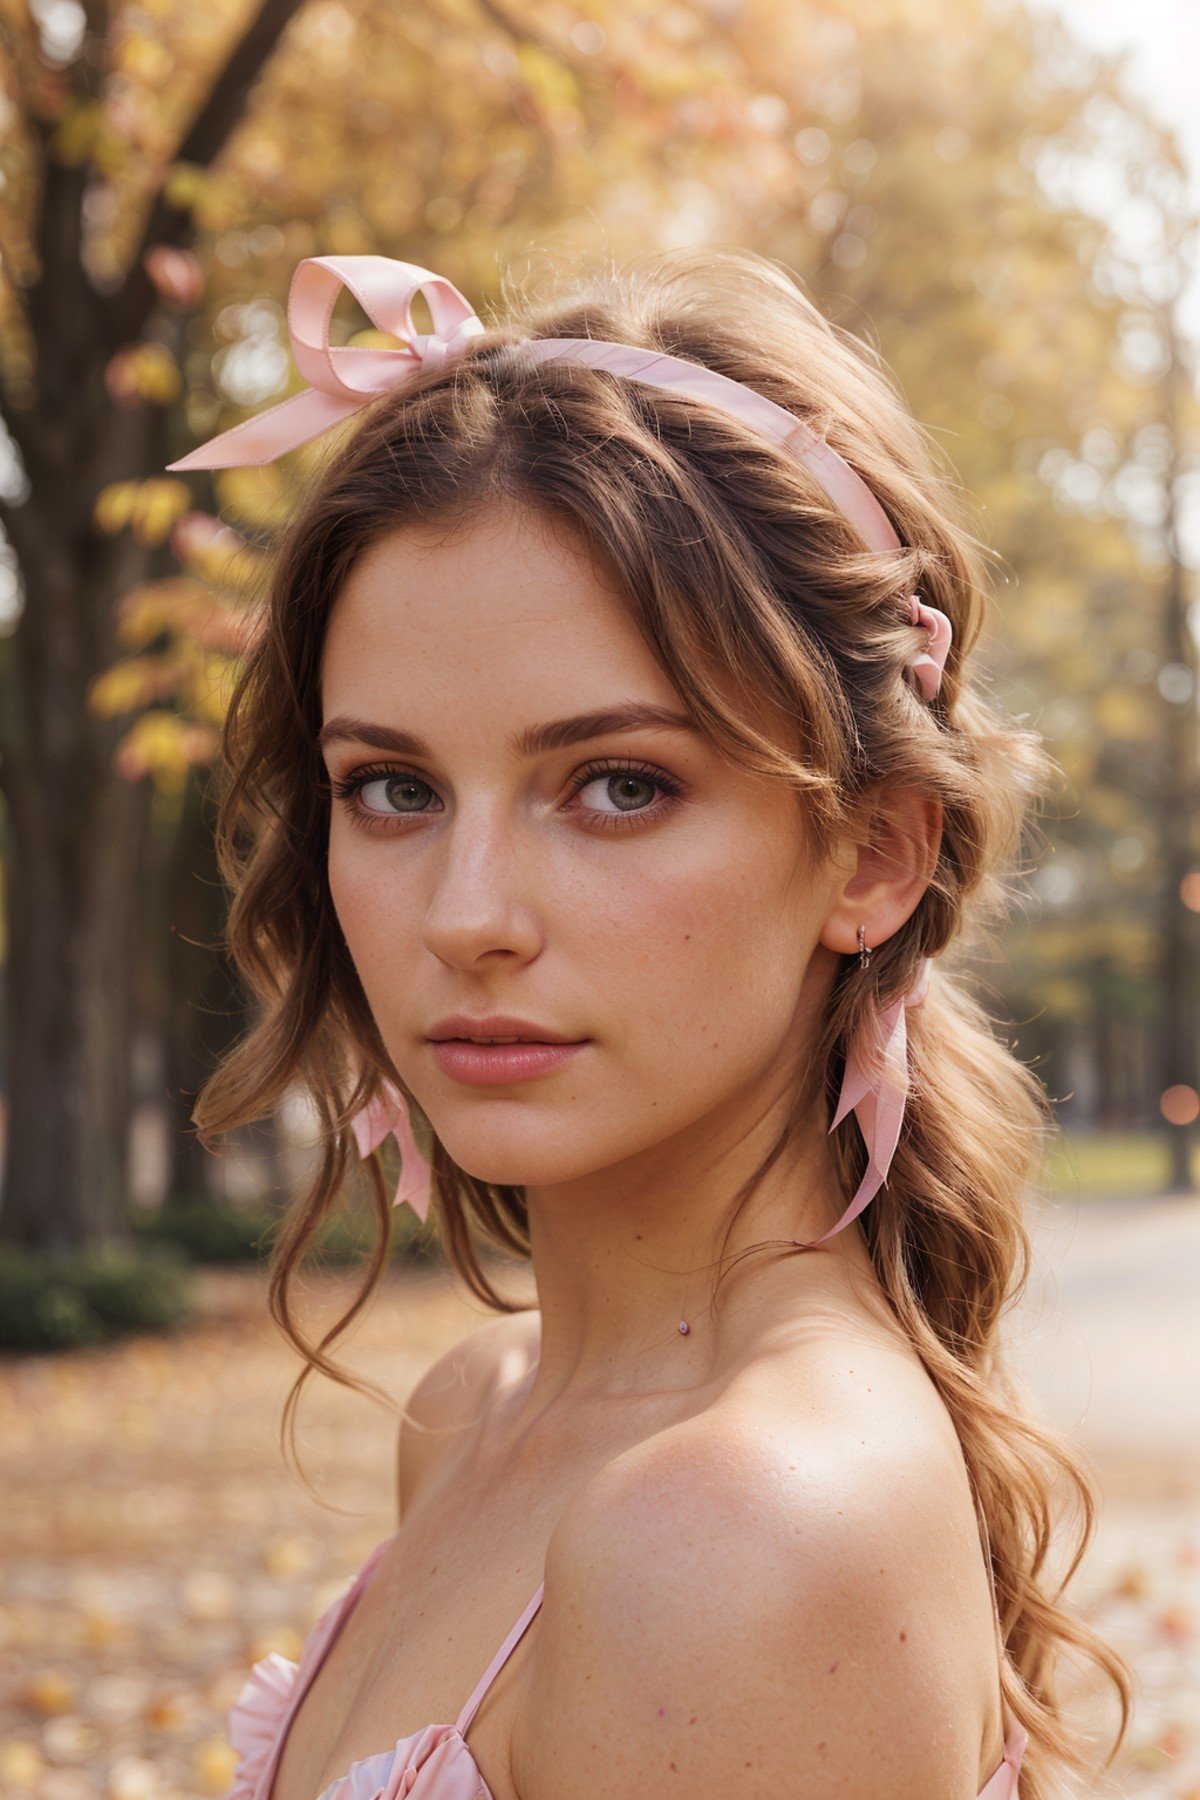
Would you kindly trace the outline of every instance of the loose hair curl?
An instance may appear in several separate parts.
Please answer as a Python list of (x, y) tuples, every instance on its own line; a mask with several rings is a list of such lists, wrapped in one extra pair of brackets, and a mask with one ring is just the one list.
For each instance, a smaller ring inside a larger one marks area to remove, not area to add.
[[(846, 957), (781, 1138), (736, 1197), (729, 1223), (804, 1122), (835, 1102), (848, 1041), (867, 1013), (905, 989), (925, 955), (939, 958), (925, 1003), (908, 1014), (911, 1098), (888, 1185), (859, 1220), (881, 1288), (951, 1413), (981, 1510), (1001, 1617), (1003, 1697), (1030, 1734), (1021, 1780), (1024, 1800), (1048, 1800), (1054, 1772), (1088, 1765), (1082, 1735), (1069, 1725), (1056, 1676), (1062, 1651), (1073, 1648), (1104, 1669), (1119, 1693), (1122, 1721), (1110, 1763), (1127, 1730), (1132, 1679), (1124, 1659), (1061, 1600), (1095, 1532), (1096, 1500), (1083, 1457), (1038, 1420), (1000, 1357), (1000, 1315), (1027, 1283), (1031, 1246), (1021, 1211), (1054, 1121), (1041, 1083), (999, 1035), (984, 1005), (948, 973), (1006, 919), (1031, 815), (1056, 769), (1038, 739), (998, 708), (967, 664), (984, 624), (988, 553), (970, 531), (960, 490), (930, 436), (910, 417), (876, 351), (819, 313), (782, 266), (749, 251), (667, 251), (589, 275), (543, 301), (510, 297), (505, 314), (455, 362), (373, 402), (315, 476), (276, 548), (260, 632), (244, 662), (224, 728), (217, 856), (231, 892), (228, 950), (260, 1005), (256, 1022), (205, 1083), (193, 1115), (204, 1144), (270, 1112), (297, 1086), (311, 1098), (321, 1125), (322, 1156), (309, 1190), (293, 1200), (271, 1253), (271, 1312), (304, 1360), (284, 1417), (314, 1370), (368, 1390), (325, 1353), (369, 1301), (386, 1264), (392, 1217), (378, 1155), (365, 1165), (379, 1235), (352, 1308), (315, 1344), (293, 1318), (292, 1282), (315, 1233), (341, 1198), (353, 1148), (348, 1122), (384, 1079), (408, 1092), (387, 1056), (334, 914), (325, 874), (330, 788), (318, 750), (320, 653), (330, 612), (347, 574), (370, 544), (408, 522), (437, 520), (452, 529), (513, 501), (570, 528), (614, 576), (635, 621), (696, 722), (736, 763), (796, 789), (818, 855), (863, 817), (872, 797), (899, 782), (939, 798), (945, 827), (929, 886), (909, 920), (862, 967)], [(803, 464), (739, 420), (663, 391), (580, 365), (534, 363), (521, 340), (588, 336), (630, 342), (692, 359), (756, 389), (804, 420), (858, 471), (891, 518), (904, 549), (869, 552)], [(492, 1286), (479, 1248), (529, 1255), (524, 1188), (487, 1183), (456, 1165), (414, 1104), (432, 1146), (439, 1240), (451, 1266), (480, 1300), (501, 1313), (523, 1309)], [(913, 590), (951, 617), (955, 637), (938, 697), (922, 702), (902, 673), (923, 640), (906, 607)], [(1046, 1577), (1058, 1483), (1072, 1488), (1084, 1518), (1073, 1558), (1053, 1591)], [(866, 1163), (857, 1130), (838, 1132), (834, 1154), (847, 1201)]]

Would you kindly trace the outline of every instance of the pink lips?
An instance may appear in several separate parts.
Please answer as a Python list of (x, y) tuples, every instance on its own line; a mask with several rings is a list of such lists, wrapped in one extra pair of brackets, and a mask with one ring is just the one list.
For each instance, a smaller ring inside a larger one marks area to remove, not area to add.
[[(461, 1012), (441, 1019), (427, 1034), (435, 1059), (443, 1072), (466, 1083), (476, 1085), (497, 1085), (536, 1077), (561, 1067), (591, 1040), (573, 1040), (556, 1028), (508, 1014), (473, 1015)], [(499, 1038), (520, 1039), (520, 1043), (487, 1043), (479, 1040)]]
[(567, 1063), (585, 1047), (588, 1040), (572, 1043), (533, 1042), (492, 1045), (455, 1039), (431, 1040), (431, 1048), (440, 1069), (454, 1078), (473, 1085), (496, 1085), (523, 1080), (551, 1072)]

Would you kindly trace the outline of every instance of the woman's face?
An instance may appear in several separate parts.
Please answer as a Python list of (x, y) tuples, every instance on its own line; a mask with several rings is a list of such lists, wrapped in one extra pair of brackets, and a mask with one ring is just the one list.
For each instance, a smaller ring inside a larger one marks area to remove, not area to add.
[[(561, 721), (633, 707), (685, 710), (612, 588), (566, 530), (511, 506), (464, 530), (408, 525), (376, 544), (360, 561), (337, 598), (322, 651), (323, 753), (333, 788), (328, 870), (334, 908), (387, 1051), (454, 1160), (481, 1180), (542, 1186), (598, 1173), (719, 1117), (743, 1117), (793, 1073), (817, 998), (801, 983), (846, 870), (812, 874), (793, 792), (740, 769), (697, 732), (656, 722), (568, 734)], [(552, 1072), (498, 1085), (471, 1085), (440, 1066), (428, 1039), (437, 1022), (452, 1013), (513, 1013), (586, 1045)]]

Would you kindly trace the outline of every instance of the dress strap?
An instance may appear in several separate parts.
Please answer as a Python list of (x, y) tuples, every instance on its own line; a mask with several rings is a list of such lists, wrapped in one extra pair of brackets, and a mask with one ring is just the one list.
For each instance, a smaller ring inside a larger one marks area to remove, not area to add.
[(485, 1694), (542, 1603), (544, 1582), (539, 1586), (522, 1613), (491, 1660), (461, 1712), (455, 1726), (456, 1731), (461, 1735), (465, 1734)]

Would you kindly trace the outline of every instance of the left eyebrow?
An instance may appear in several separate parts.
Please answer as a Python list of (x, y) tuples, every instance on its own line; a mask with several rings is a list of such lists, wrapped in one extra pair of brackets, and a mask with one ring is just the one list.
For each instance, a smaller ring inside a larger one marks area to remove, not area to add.
[[(628, 702), (616, 706), (524, 728), (513, 736), (511, 746), (516, 755), (529, 756), (542, 754), (600, 736), (652, 728), (668, 729), (700, 735), (699, 728), (688, 716), (654, 703)], [(419, 736), (390, 727), (343, 715), (326, 722), (315, 739), (319, 751), (336, 742), (359, 742), (404, 755), (433, 758), (433, 751)]]

